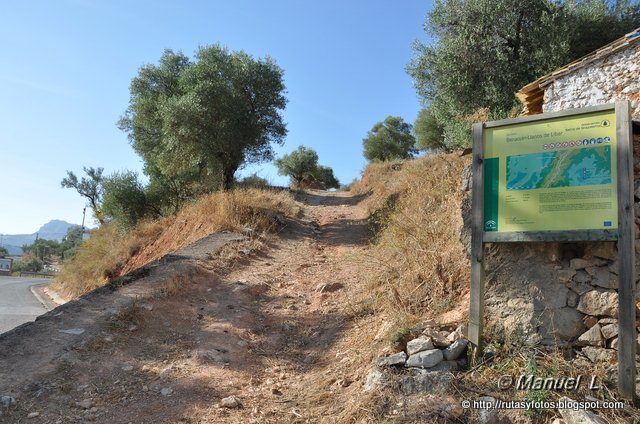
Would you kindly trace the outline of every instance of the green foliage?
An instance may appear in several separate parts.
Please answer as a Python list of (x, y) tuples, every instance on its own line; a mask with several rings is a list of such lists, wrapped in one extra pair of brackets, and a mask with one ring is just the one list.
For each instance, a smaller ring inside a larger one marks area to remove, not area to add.
[(573, 60), (583, 56), (601, 47), (611, 41), (627, 33), (640, 26), (640, 2), (625, 0), (570, 0), (564, 2), (564, 8), (560, 10), (567, 25), (564, 34), (567, 38), (568, 48), (568, 59)]
[(376, 123), (363, 140), (364, 153), (364, 157), (370, 161), (384, 161), (411, 158), (417, 151), (415, 147), (415, 139), (411, 132), (412, 126), (399, 117), (389, 116), (382, 122)]
[(433, 44), (414, 43), (414, 56), (407, 69), (423, 102), (429, 106), (429, 113), (442, 129), (444, 146), (448, 151), (469, 145), (469, 115), (483, 108), (489, 108), (491, 116), (506, 117), (517, 103), (514, 93), (531, 81), (600, 47), (640, 25), (640, 7), (637, 1), (583, 0), (557, 1), (553, 2), (534, 0), (438, 0), (429, 14), (424, 28), (435, 40)]
[(64, 261), (65, 260), (72, 258), (75, 254), (78, 248), (82, 244), (83, 238), (83, 229), (78, 226), (74, 226), (69, 229), (60, 244), (58, 253)]
[(300, 145), (297, 149), (275, 160), (275, 164), (278, 169), (278, 175), (289, 176), (294, 184), (299, 184), (304, 178), (314, 177), (318, 167), (318, 155), (313, 149)]
[(44, 262), (31, 254), (28, 254), (23, 256), (20, 260), (14, 260), (12, 268), (14, 272), (37, 272), (41, 271), (44, 267)]
[(278, 174), (281, 175), (289, 176), (294, 184), (299, 184), (303, 179), (314, 175), (318, 166), (318, 153), (313, 149), (300, 145), (298, 148), (287, 155), (275, 160), (275, 164), (278, 169)]
[[(103, 176), (103, 168), (83, 167), (87, 177), (79, 180), (73, 172), (67, 171), (67, 176), (62, 180), (61, 185), (68, 188), (74, 188), (83, 196), (87, 198), (97, 220), (102, 224), (109, 220), (115, 220), (122, 228), (131, 228), (148, 213), (159, 215), (168, 210), (172, 213), (176, 212), (189, 195), (183, 193), (188, 190), (190, 194), (194, 192), (188, 184), (178, 178), (166, 178), (152, 166), (148, 166), (147, 170), (150, 174), (150, 184), (146, 188), (139, 182), (137, 174), (131, 171), (116, 172), (108, 176)], [(64, 256), (64, 249), (59, 254)]]
[(202, 186), (187, 175), (167, 176), (163, 174), (155, 167), (147, 165), (145, 171), (149, 177), (149, 182), (145, 189), (145, 194), (147, 202), (147, 210), (150, 215), (160, 216), (173, 214), (177, 213), (186, 202), (198, 194), (206, 191)]
[(105, 217), (113, 219), (123, 228), (132, 228), (139, 220), (145, 216), (147, 201), (145, 191), (142, 185), (139, 181), (136, 173), (131, 171), (125, 171), (123, 172), (117, 172), (104, 179), (103, 184), (104, 195), (103, 199), (102, 208)]
[(131, 95), (129, 107), (119, 123), (119, 127), (128, 133), (133, 148), (145, 160), (146, 172), (193, 188), (199, 185), (211, 191), (213, 182), (220, 181), (225, 189), (231, 186), (235, 172), (243, 164), (273, 159), (271, 143), (282, 144), (287, 131), (280, 112), (285, 108), (283, 72), (270, 58), (256, 60), (244, 52), (231, 52), (218, 45), (199, 48), (194, 61), (189, 60), (184, 54), (166, 50), (157, 65), (144, 65), (130, 86)]
[(63, 178), (60, 185), (64, 188), (74, 188), (79, 194), (87, 199), (95, 217), (102, 225), (104, 222), (104, 217), (100, 206), (103, 193), (102, 187), (103, 177), (103, 168), (83, 167), (84, 172), (86, 173), (87, 177), (82, 177), (79, 181), (77, 176), (72, 171), (67, 171), (67, 177)]
[(38, 239), (32, 244), (27, 246), (23, 246), (23, 251), (30, 254), (43, 261), (48, 257), (52, 255), (59, 255), (60, 249), (60, 243), (54, 240)]
[(262, 188), (260, 189), (268, 188), (270, 185), (268, 181), (264, 178), (257, 175), (257, 172), (247, 176), (237, 182), (238, 185), (245, 188)]
[(8, 255), (8, 250), (6, 248), (2, 247), (0, 247), (0, 257), (4, 257)]
[(411, 332), (409, 328), (401, 327), (403, 328), (398, 328), (391, 336), (391, 342), (395, 345), (401, 345), (406, 343), (406, 339), (411, 336)]
[(335, 176), (332, 168), (324, 166), (319, 165), (315, 171), (314, 176), (326, 189), (335, 188), (340, 188), (340, 182)]
[(332, 168), (318, 164), (318, 155), (316, 151), (310, 148), (300, 145), (297, 149), (275, 160), (275, 164), (278, 169), (279, 175), (290, 176), (293, 185), (298, 185), (305, 180), (314, 180), (318, 182), (327, 189), (332, 188), (338, 188), (340, 184), (333, 172)]
[(424, 108), (419, 112), (413, 127), (413, 131), (416, 141), (416, 147), (421, 150), (447, 151), (444, 141), (444, 129), (435, 116), (429, 108)]
[[(529, 389), (525, 395), (524, 400), (532, 402), (543, 402), (549, 399), (551, 393), (545, 389)], [(531, 375), (543, 378), (548, 376), (541, 375), (541, 370), (539, 369), (534, 356), (529, 356), (525, 363), (525, 371), (524, 375)], [(526, 411), (525, 415), (534, 418), (539, 416), (544, 412), (540, 409), (533, 408)], [(552, 374), (551, 377), (555, 376), (560, 374)]]
[(67, 259), (73, 256), (78, 247), (82, 242), (82, 228), (78, 226), (72, 226), (67, 232), (61, 242), (39, 238), (29, 245), (23, 245), (22, 248), (25, 254), (22, 259), (22, 262), (35, 258), (42, 262), (53, 256), (57, 256), (63, 259)]

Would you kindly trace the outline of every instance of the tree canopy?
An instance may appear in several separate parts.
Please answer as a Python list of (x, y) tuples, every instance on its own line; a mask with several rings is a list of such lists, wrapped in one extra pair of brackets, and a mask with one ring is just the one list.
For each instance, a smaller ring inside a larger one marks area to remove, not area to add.
[(363, 140), (364, 153), (364, 157), (370, 161), (382, 161), (411, 158), (417, 151), (415, 144), (416, 140), (412, 134), (412, 126), (399, 117), (393, 116), (389, 116), (382, 122), (376, 123)]
[(558, 67), (562, 66), (621, 36), (640, 25), (640, 7), (637, 1), (619, 0), (565, 0), (553, 1), (525, 0), (437, 0), (429, 14), (425, 26), (425, 31), (435, 39), (431, 44), (416, 42), (414, 46), (414, 56), (407, 69), (419, 94), (432, 117), (443, 130), (443, 145), (450, 150), (465, 146), (469, 141), (470, 115), (482, 108), (488, 108), (490, 118), (504, 118), (518, 105), (514, 93), (528, 83)]
[(340, 187), (340, 182), (335, 176), (332, 168), (330, 167), (319, 165), (316, 170), (314, 174), (315, 178), (327, 189), (336, 188), (336, 189)]
[(420, 150), (431, 150), (438, 151), (447, 150), (444, 141), (444, 130), (442, 126), (429, 108), (423, 108), (419, 112), (413, 127), (413, 131), (416, 141), (416, 147)]
[(102, 209), (105, 216), (118, 222), (118, 224), (125, 228), (132, 228), (147, 212), (147, 199), (144, 187), (139, 181), (137, 173), (130, 171), (117, 172), (104, 179), (103, 185), (104, 195)]
[(282, 144), (287, 131), (281, 115), (286, 103), (283, 72), (271, 58), (255, 59), (243, 51), (231, 52), (217, 44), (198, 49), (193, 61), (181, 53), (166, 50), (157, 65), (151, 64), (143, 66), (130, 85), (131, 96), (129, 107), (119, 122), (119, 127), (127, 132), (133, 148), (145, 160), (145, 171), (150, 177), (176, 181), (181, 185), (198, 184), (211, 191), (216, 183), (221, 183), (225, 189), (231, 187), (235, 173), (243, 164), (273, 159), (272, 144)]
[(274, 161), (280, 175), (289, 176), (294, 185), (299, 185), (305, 180), (314, 180), (320, 183), (326, 188), (337, 188), (341, 185), (338, 180), (334, 175), (332, 168), (318, 164), (318, 155), (316, 151), (301, 145), (298, 148)]
[(287, 154), (275, 160), (275, 164), (278, 169), (278, 175), (289, 176), (294, 184), (299, 184), (304, 178), (313, 176), (317, 169), (319, 159), (316, 151), (301, 145), (298, 148)]
[(73, 188), (82, 196), (86, 198), (93, 212), (95, 219), (99, 221), (102, 225), (104, 222), (104, 218), (101, 207), (102, 197), (104, 193), (102, 185), (103, 179), (103, 168), (83, 167), (83, 169), (87, 177), (82, 177), (79, 181), (77, 176), (72, 171), (67, 171), (67, 177), (63, 178), (60, 185), (64, 188)]

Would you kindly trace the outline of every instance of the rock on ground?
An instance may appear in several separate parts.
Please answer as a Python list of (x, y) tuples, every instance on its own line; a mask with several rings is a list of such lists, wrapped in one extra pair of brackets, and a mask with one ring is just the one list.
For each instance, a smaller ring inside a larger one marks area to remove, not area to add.
[(586, 346), (582, 349), (582, 353), (593, 363), (608, 363), (615, 362), (616, 356), (615, 351), (611, 349), (607, 349), (599, 347)]
[[(492, 408), (490, 409), (478, 409), (478, 422), (484, 424), (492, 424), (498, 421), (498, 413), (497, 409)], [(484, 396), (479, 398), (478, 397), (478, 401), (483, 401), (488, 403), (495, 404), (497, 400), (495, 398), (488, 396)]]
[[(590, 411), (570, 408), (564, 409), (558, 409), (563, 419), (565, 420), (566, 424), (605, 424), (605, 421)], [(576, 402), (566, 397), (562, 397), (559, 401), (566, 402)]]
[(410, 356), (422, 351), (425, 351), (434, 349), (434, 345), (430, 337), (419, 337), (408, 342), (406, 347), (408, 356)]
[(408, 396), (409, 395), (425, 392), (446, 392), (450, 387), (454, 377), (451, 373), (444, 371), (435, 371), (419, 369), (412, 369), (411, 374), (403, 376), (400, 382), (400, 389), (403, 394)]
[(443, 361), (444, 357), (442, 351), (438, 349), (434, 349), (426, 351), (422, 351), (410, 356), (406, 363), (406, 367), (426, 368), (430, 368), (438, 364)]
[(596, 324), (584, 333), (578, 338), (578, 342), (583, 345), (596, 346), (600, 347), (603, 346), (605, 340), (602, 334), (601, 328), (600, 324)]
[(231, 395), (221, 400), (220, 405), (221, 407), (230, 408), (237, 408), (241, 406), (241, 402), (239, 398), (233, 395)]
[(430, 328), (428, 328), (423, 331), (422, 335), (431, 339), (435, 347), (447, 347), (452, 343), (448, 339), (449, 333), (445, 331), (440, 331)]
[(92, 407), (93, 403), (91, 399), (84, 399), (84, 400), (77, 402), (76, 401), (76, 406), (77, 406), (83, 409), (88, 409)]
[(383, 386), (385, 382), (385, 376), (378, 368), (374, 368), (369, 371), (366, 377), (365, 382), (363, 386), (363, 391), (368, 392)]
[(398, 353), (385, 357), (379, 359), (378, 364), (380, 366), (387, 366), (404, 365), (406, 361), (407, 357), (406, 352), (398, 352)]
[(3, 396), (0, 396), (0, 404), (4, 407), (9, 407), (16, 404), (16, 401), (14, 397), (5, 395), (1, 395)]
[(458, 359), (462, 353), (463, 353), (467, 346), (468, 342), (466, 339), (459, 339), (445, 349), (443, 351), (443, 355), (445, 360), (449, 361)]

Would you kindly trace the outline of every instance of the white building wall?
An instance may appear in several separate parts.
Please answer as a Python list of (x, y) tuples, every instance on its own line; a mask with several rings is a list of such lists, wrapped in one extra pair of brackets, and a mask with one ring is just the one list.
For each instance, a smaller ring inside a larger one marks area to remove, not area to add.
[(586, 66), (557, 79), (545, 88), (543, 108), (543, 112), (549, 112), (581, 107), (604, 104), (626, 99), (631, 100), (634, 120), (640, 120), (640, 42), (603, 59), (598, 60)]

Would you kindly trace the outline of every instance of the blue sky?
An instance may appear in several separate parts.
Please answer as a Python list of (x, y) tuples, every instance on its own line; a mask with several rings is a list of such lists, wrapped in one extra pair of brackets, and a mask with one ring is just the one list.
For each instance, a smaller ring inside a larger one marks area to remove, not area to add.
[[(362, 154), (362, 139), (374, 123), (395, 114), (413, 123), (421, 104), (404, 69), (412, 55), (411, 46), (414, 39), (426, 40), (422, 27), (431, 1), (310, 1), (278, 0), (188, 1), (8, 0), (0, 3), (0, 39), (4, 40), (0, 72), (0, 234), (32, 233), (52, 218), (80, 224), (85, 200), (72, 190), (59, 188), (67, 169), (80, 174), (83, 166), (105, 167), (105, 173), (126, 169), (141, 171), (143, 165), (130, 146), (126, 137), (115, 125), (129, 103), (129, 83), (143, 63), (156, 63), (165, 48), (180, 50), (191, 57), (198, 46), (219, 43), (233, 50), (244, 50), (256, 57), (270, 56), (284, 69), (289, 103), (283, 115), (289, 130), (285, 144), (275, 150), (280, 156), (303, 144), (317, 150), (322, 165), (331, 166), (342, 183), (358, 177), (365, 164)], [(269, 163), (242, 170), (242, 175), (252, 171), (278, 185), (288, 183)]]

